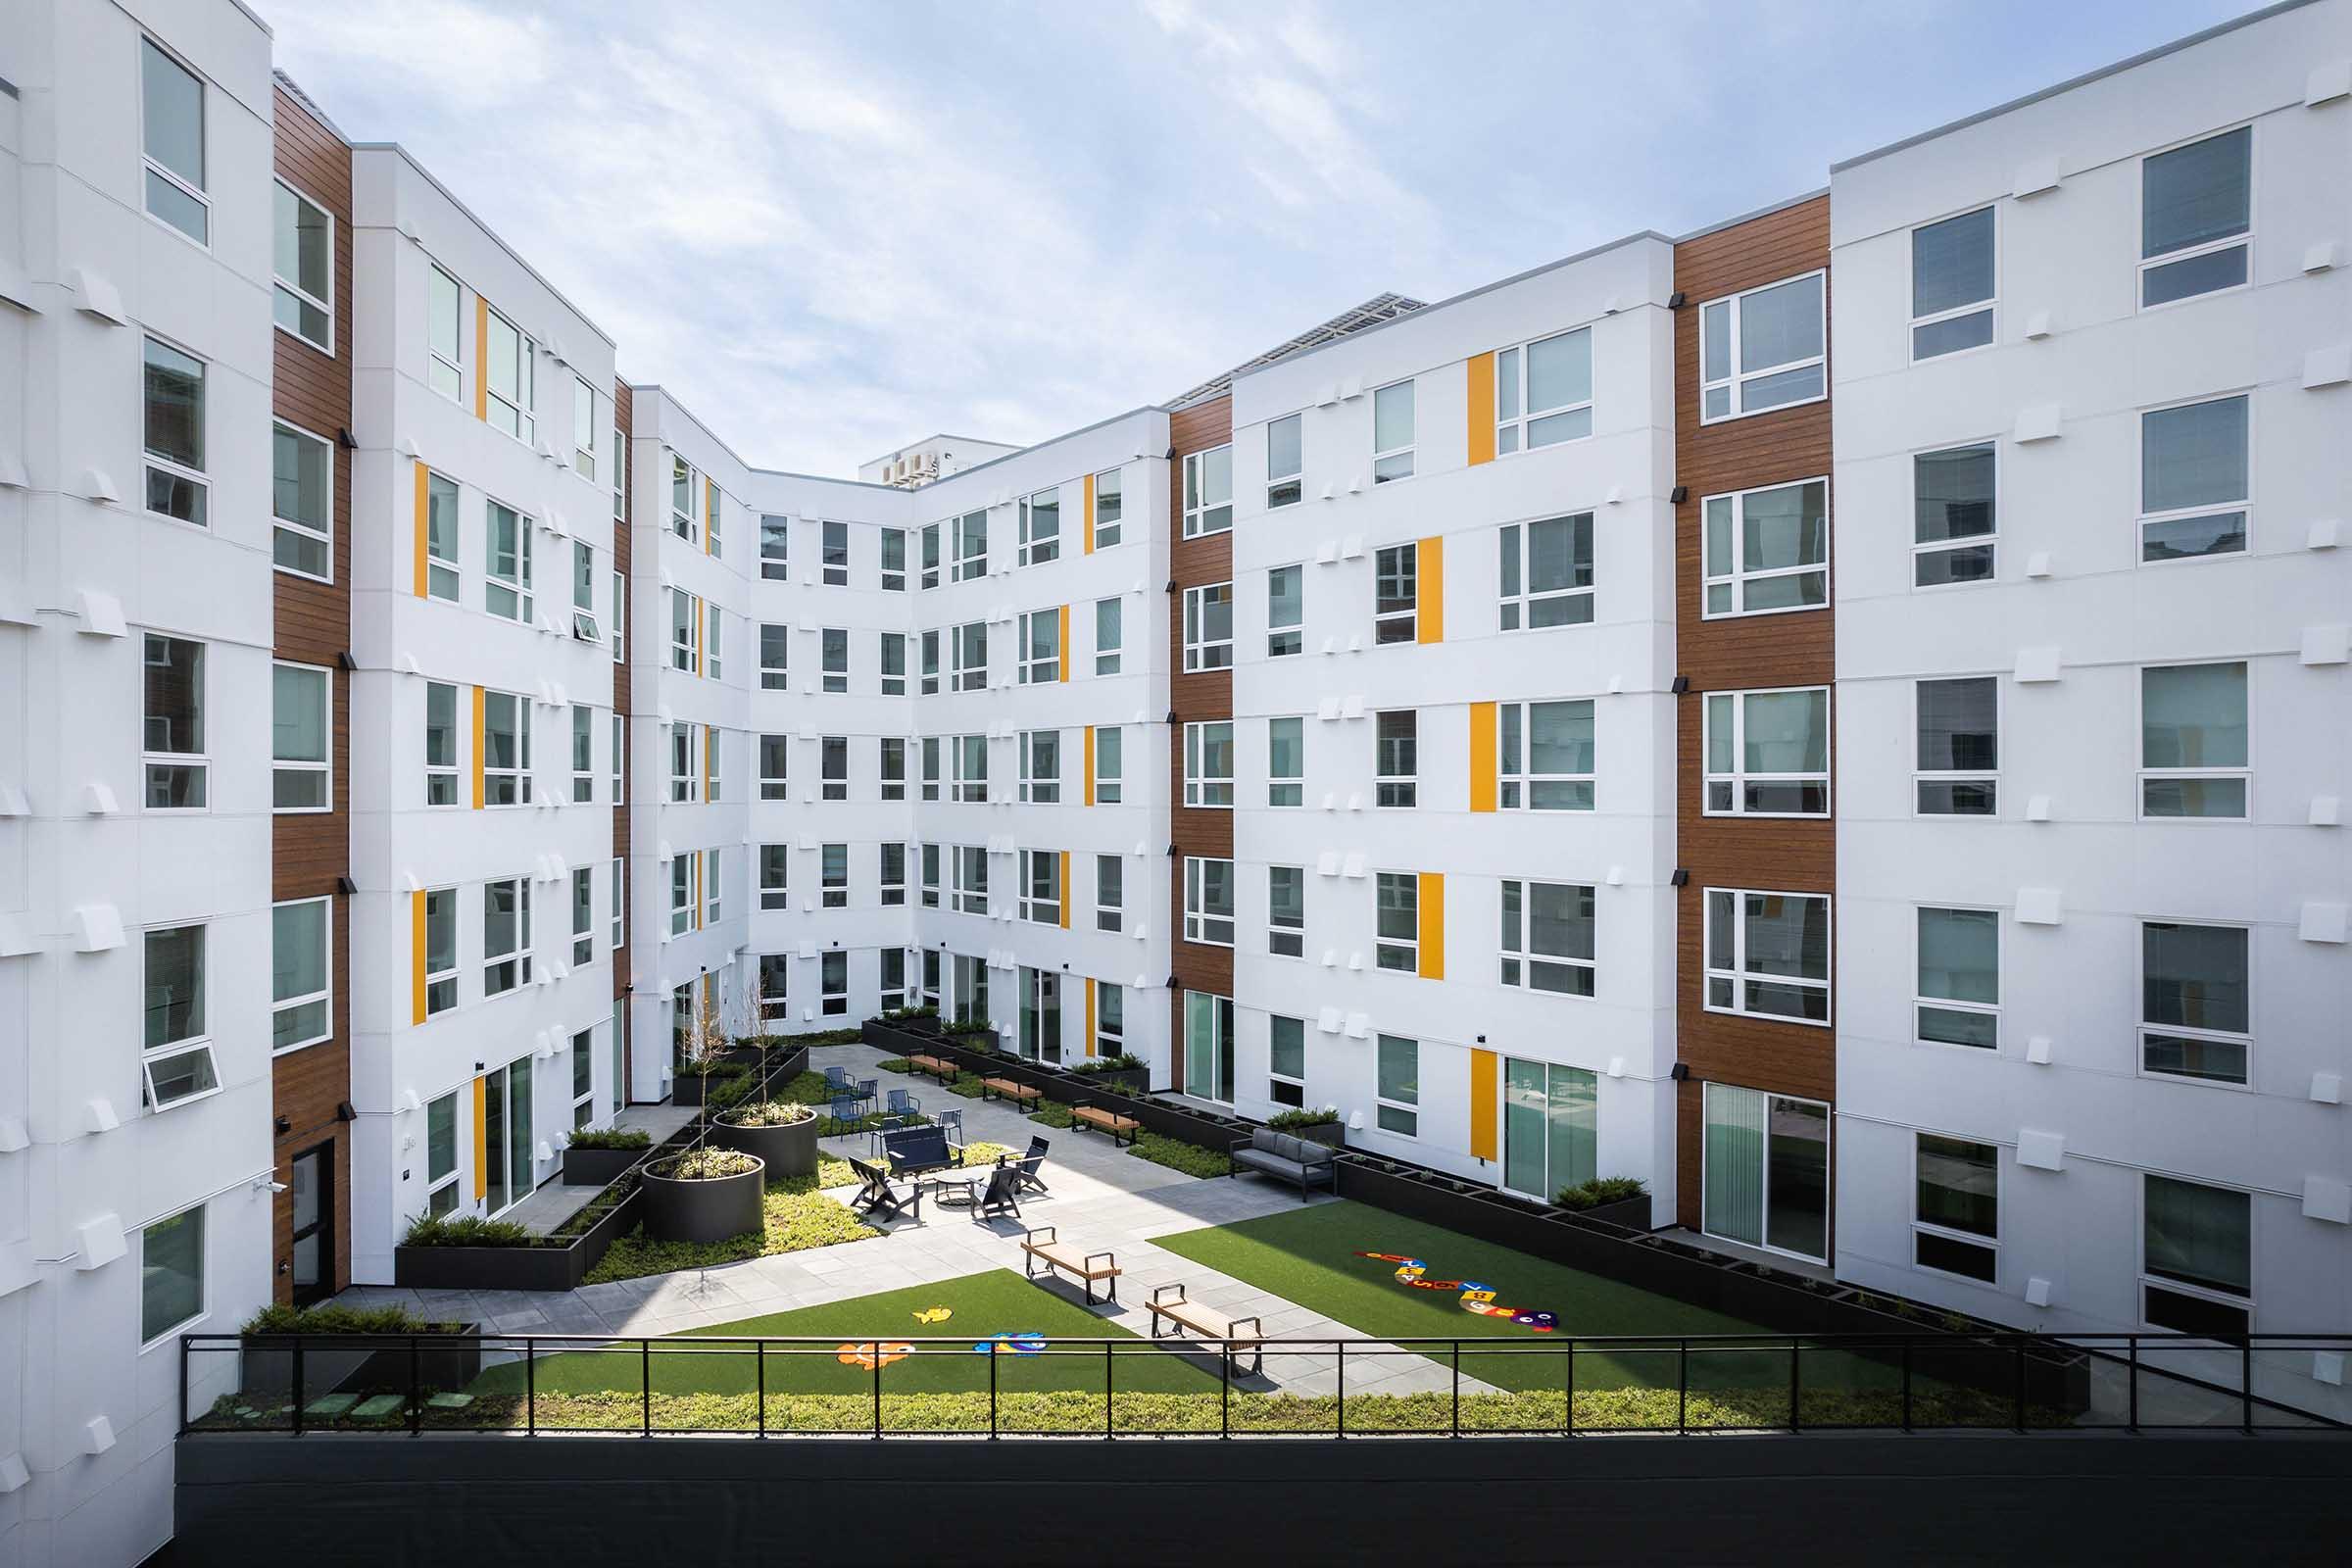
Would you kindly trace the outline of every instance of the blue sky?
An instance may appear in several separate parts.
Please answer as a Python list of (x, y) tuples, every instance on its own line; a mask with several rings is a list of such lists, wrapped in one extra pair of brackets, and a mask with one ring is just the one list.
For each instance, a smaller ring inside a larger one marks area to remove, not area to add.
[(1829, 164), (2241, 14), (2240, 0), (1569, 0), (1517, 4), (1450, 0), (1062, 0), (1058, 3), (527, 4), (510, 0), (256, 0), (276, 32), (277, 60), (354, 139), (399, 141), (619, 343), (623, 376), (664, 384), (755, 465), (836, 474), (933, 430), (1026, 443), (1170, 396), (1371, 294), (1392, 289), (1431, 301), (1642, 227), (1677, 233), (1826, 184)]

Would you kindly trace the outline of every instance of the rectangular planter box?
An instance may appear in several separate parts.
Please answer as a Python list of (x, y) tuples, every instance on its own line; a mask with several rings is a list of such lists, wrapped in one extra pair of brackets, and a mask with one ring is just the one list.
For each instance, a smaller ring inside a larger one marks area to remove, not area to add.
[(1089, 1086), (1111, 1092), (1138, 1096), (1149, 1091), (1149, 1068), (1133, 1068), (1129, 1069), (1110, 1069), (1095, 1072), (1072, 1071), (1071, 1076), (1082, 1089)]
[(240, 1392), (248, 1398), (291, 1399), (294, 1390), (295, 1341), (301, 1342), (303, 1402), (336, 1392), (395, 1392), (408, 1390), (413, 1376), (418, 1389), (461, 1390), (481, 1373), (481, 1346), (478, 1324), (461, 1325), (461, 1336), (416, 1336), (414, 1355), (407, 1336), (350, 1335), (255, 1335), (243, 1340)]
[(720, 1073), (697, 1075), (680, 1075), (673, 1078), (671, 1103), (681, 1107), (699, 1107), (706, 1103), (706, 1094), (710, 1085), (738, 1075)]
[(564, 1185), (606, 1187), (652, 1152), (650, 1148), (630, 1149), (609, 1149), (566, 1147), (563, 1153), (562, 1181)]
[(616, 1239), (637, 1223), (641, 1195), (633, 1191), (586, 1232), (563, 1245), (527, 1247), (395, 1247), (394, 1255), (395, 1286), (421, 1289), (562, 1291), (576, 1289)]

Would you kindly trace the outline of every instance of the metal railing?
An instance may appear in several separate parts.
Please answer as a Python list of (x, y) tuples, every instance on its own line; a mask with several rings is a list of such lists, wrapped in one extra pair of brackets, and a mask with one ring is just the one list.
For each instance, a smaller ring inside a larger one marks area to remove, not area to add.
[(512, 1436), (729, 1433), (759, 1437), (1441, 1437), (1969, 1430), (2011, 1432), (2217, 1430), (2352, 1433), (2352, 1400), (2336, 1383), (2352, 1335), (2261, 1335), (2224, 1342), (2176, 1335), (1916, 1334), (1543, 1338), (1175, 1340), (994, 1336), (883, 1339), (457, 1334), (181, 1336), (182, 1435), (467, 1432)]

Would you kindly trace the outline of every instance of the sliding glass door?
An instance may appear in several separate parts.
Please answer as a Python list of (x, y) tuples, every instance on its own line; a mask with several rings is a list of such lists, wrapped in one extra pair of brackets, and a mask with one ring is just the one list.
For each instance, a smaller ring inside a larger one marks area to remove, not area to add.
[(1029, 1059), (1057, 1064), (1062, 1059), (1059, 973), (1024, 966), (1020, 971), (1020, 1004), (1019, 1054)]
[(1184, 995), (1185, 1016), (1184, 1058), (1184, 1093), (1194, 1098), (1230, 1103), (1234, 1095), (1234, 1036), (1235, 1004), (1232, 999), (1188, 991)]
[(1702, 1228), (1707, 1234), (1820, 1262), (1828, 1261), (1829, 1108), (1825, 1103), (1711, 1082), (1704, 1086), (1704, 1109)]
[(1503, 1184), (1506, 1189), (1549, 1203), (1562, 1188), (1584, 1184), (1596, 1176), (1596, 1078), (1593, 1072), (1506, 1057), (1502, 1090)]
[(487, 1213), (494, 1215), (530, 1195), (534, 1188), (532, 1098), (533, 1058), (527, 1054), (506, 1066), (492, 1070), (482, 1079), (484, 1180)]

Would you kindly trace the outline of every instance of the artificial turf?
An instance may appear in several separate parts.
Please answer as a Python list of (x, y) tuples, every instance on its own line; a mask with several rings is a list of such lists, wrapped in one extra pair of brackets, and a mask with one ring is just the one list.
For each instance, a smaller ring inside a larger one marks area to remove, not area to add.
[[(1106, 1373), (1102, 1346), (1054, 1348), (1062, 1340), (1129, 1341), (1114, 1348), (1108, 1375), (1119, 1392), (1214, 1393), (1218, 1377), (1008, 1270), (993, 1269), (964, 1277), (687, 1331), (657, 1347), (651, 1360), (655, 1394), (751, 1394), (762, 1379), (769, 1394), (859, 1394), (876, 1386), (872, 1369), (839, 1360), (838, 1350), (874, 1343), (911, 1346), (911, 1354), (881, 1367), (884, 1394), (986, 1392), (993, 1358), (1001, 1392), (1102, 1391)], [(645, 1364), (634, 1349), (541, 1354), (534, 1376), (537, 1390), (550, 1394), (642, 1393)], [(818, 1337), (824, 1344), (804, 1348), (769, 1347), (758, 1367), (752, 1347), (693, 1346), (697, 1339), (751, 1337)], [(974, 1345), (999, 1334), (1035, 1334), (1047, 1341), (1042, 1354), (975, 1353)], [(518, 1393), (524, 1385), (519, 1362), (487, 1369), (468, 1391), (480, 1395)], [(914, 1314), (943, 1305), (953, 1312), (945, 1322), (920, 1323)]]

